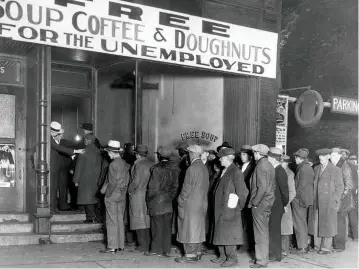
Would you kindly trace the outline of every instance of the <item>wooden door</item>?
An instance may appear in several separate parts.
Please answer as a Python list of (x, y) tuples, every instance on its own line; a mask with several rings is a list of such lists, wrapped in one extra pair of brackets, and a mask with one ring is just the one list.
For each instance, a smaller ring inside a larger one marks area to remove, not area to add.
[(8, 86), (4, 86), (0, 85), (0, 211), (20, 212), (24, 211), (24, 190), (25, 182), (25, 143), (25, 120), (24, 87)]

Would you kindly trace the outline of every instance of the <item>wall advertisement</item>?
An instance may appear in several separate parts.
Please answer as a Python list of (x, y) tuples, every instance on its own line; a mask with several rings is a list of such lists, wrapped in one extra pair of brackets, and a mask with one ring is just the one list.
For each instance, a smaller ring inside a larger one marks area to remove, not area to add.
[(15, 145), (13, 144), (0, 144), (0, 188), (5, 187), (15, 187)]
[(288, 96), (279, 95), (277, 99), (276, 118), (276, 140), (275, 147), (283, 149), (283, 153), (286, 154), (287, 144), (287, 139), (288, 117)]
[(142, 5), (116, 0), (1, 0), (0, 5), (0, 37), (7, 37), (20, 41), (98, 52), (181, 65), (214, 70), (237, 74), (241, 74), (272, 78), (276, 78), (278, 33), (270, 32), (236, 25)]

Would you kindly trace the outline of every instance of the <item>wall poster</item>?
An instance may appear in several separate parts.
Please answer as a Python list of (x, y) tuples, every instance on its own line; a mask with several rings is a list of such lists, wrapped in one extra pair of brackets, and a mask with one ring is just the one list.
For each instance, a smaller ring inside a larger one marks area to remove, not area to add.
[(13, 144), (0, 144), (0, 188), (7, 187), (15, 187), (15, 145)]
[(287, 139), (288, 117), (288, 96), (279, 95), (277, 99), (276, 118), (276, 140), (275, 147), (283, 149), (283, 154), (286, 154), (287, 144)]

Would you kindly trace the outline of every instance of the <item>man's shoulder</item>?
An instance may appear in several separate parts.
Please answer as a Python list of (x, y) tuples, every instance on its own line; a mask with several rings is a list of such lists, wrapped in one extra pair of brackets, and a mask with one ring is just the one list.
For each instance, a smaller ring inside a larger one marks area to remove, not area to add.
[(261, 158), (258, 162), (256, 166), (256, 169), (266, 171), (274, 171), (274, 168), (272, 164), (270, 163), (269, 162), (267, 158)]

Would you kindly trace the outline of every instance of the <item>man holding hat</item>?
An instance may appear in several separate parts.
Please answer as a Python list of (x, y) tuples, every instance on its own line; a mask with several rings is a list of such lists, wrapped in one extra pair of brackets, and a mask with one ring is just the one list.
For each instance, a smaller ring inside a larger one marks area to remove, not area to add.
[(352, 191), (353, 187), (353, 183), (352, 170), (348, 164), (345, 158), (342, 157), (343, 150), (339, 148), (333, 148), (330, 159), (332, 163), (340, 169), (342, 173), (343, 182), (344, 186), (344, 190), (341, 196), (340, 206), (337, 217), (337, 225), (338, 233), (334, 238), (333, 243), (334, 251), (338, 252), (342, 252), (345, 248), (345, 243), (347, 235), (347, 231), (346, 218), (349, 212), (353, 207)]
[(125, 234), (124, 227), (124, 215), (126, 203), (126, 197), (129, 180), (129, 165), (120, 157), (120, 141), (110, 140), (106, 148), (105, 149), (112, 160), (109, 166), (107, 179), (100, 192), (105, 194), (106, 217), (107, 239), (107, 249), (99, 251), (102, 253), (115, 253), (124, 249)]
[(222, 148), (218, 154), (221, 164), (224, 168), (220, 177), (217, 182), (214, 193), (214, 221), (213, 244), (218, 246), (220, 256), (216, 259), (211, 261), (215, 263), (219, 263), (221, 267), (230, 267), (238, 263), (236, 248), (239, 245), (243, 244), (243, 238), (242, 215), (241, 210), (245, 207), (248, 194), (249, 193), (245, 185), (243, 174), (239, 168), (233, 163), (235, 158), (235, 151), (231, 148)]
[(295, 180), (296, 196), (292, 202), (293, 222), (297, 245), (297, 250), (293, 250), (292, 253), (297, 254), (304, 254), (308, 252), (307, 245), (308, 247), (308, 224), (307, 219), (308, 211), (309, 207), (313, 205), (314, 177), (314, 172), (311, 166), (308, 161), (308, 156), (309, 152), (306, 148), (302, 148), (294, 153), (295, 159), (297, 166), (295, 174)]
[(315, 177), (314, 178), (314, 195), (313, 206), (309, 215), (309, 234), (314, 235), (314, 248), (318, 253), (323, 255), (331, 253), (332, 239), (337, 233), (337, 213), (339, 210), (341, 197), (343, 193), (344, 187), (341, 170), (329, 161), (332, 150), (325, 148), (316, 151), (316, 153), (319, 157), (320, 165), (316, 166), (314, 170)]
[(177, 199), (178, 205), (178, 230), (177, 241), (183, 244), (185, 255), (182, 257), (175, 258), (175, 262), (195, 262), (202, 258), (202, 244), (205, 240), (206, 233), (205, 226), (205, 219), (207, 211), (208, 199), (209, 175), (208, 170), (201, 160), (200, 157), (203, 151), (201, 146), (197, 145), (192, 145), (187, 148), (191, 163), (188, 169), (187, 169), (182, 189)]
[(256, 166), (251, 178), (250, 188), (251, 187), (249, 204), (248, 207), (252, 210), (255, 245), (255, 260), (250, 260), (250, 268), (260, 268), (267, 267), (269, 256), (269, 218), (271, 213), (271, 209), (275, 199), (275, 171), (273, 166), (269, 162), (266, 156), (267, 156), (269, 149), (265, 144), (259, 144), (252, 146), (254, 157), (256, 161)]
[(156, 152), (159, 162), (150, 168), (150, 177), (148, 185), (146, 200), (150, 218), (151, 233), (152, 239), (150, 250), (150, 252), (146, 252), (145, 255), (154, 255), (162, 257), (168, 257), (171, 250), (172, 224), (173, 201), (177, 195), (178, 189), (178, 179), (180, 170), (177, 165), (169, 160), (171, 156), (171, 151), (166, 147), (160, 146)]
[(275, 199), (271, 211), (269, 222), (269, 234), (270, 238), (269, 247), (269, 260), (274, 261), (281, 261), (282, 257), (282, 250), (281, 227), (281, 220), (289, 201), (289, 195), (288, 178), (287, 174), (284, 169), (281, 165), (282, 159), (283, 150), (272, 146), (268, 153), (268, 161), (272, 164), (275, 169), (275, 180), (276, 184), (275, 191)]
[(129, 211), (130, 229), (136, 231), (138, 247), (137, 250), (144, 253), (149, 251), (150, 245), (150, 216), (149, 218), (146, 202), (146, 195), (147, 187), (150, 176), (150, 168), (155, 164), (147, 158), (148, 150), (147, 146), (140, 144), (139, 143), (136, 147), (134, 152), (136, 157), (134, 164), (131, 169), (131, 181), (129, 185), (128, 191), (129, 195)]
[(102, 159), (100, 150), (94, 144), (96, 137), (92, 134), (88, 134), (84, 136), (86, 147), (86, 152), (78, 157), (74, 178), (73, 180), (76, 186), (78, 186), (77, 204), (84, 205), (85, 210), (86, 214), (86, 219), (85, 223), (94, 223), (98, 221), (95, 210), (95, 206), (98, 202), (98, 198), (97, 196), (99, 188), (98, 187), (98, 182), (101, 171), (101, 163)]
[[(61, 160), (59, 154), (60, 153), (70, 156), (76, 154), (80, 154), (84, 153), (84, 149), (73, 149), (60, 145), (61, 136), (64, 132), (60, 123), (53, 121), (50, 126), (51, 142), (50, 168), (50, 206), (52, 212), (57, 212), (57, 207), (62, 211), (71, 210), (70, 206), (67, 202), (67, 188), (60, 187), (61, 184), (66, 184), (67, 187), (67, 182), (59, 182), (60, 180), (59, 176), (61, 167), (60, 164)], [(59, 191), (59, 200), (57, 204), (57, 191)]]

